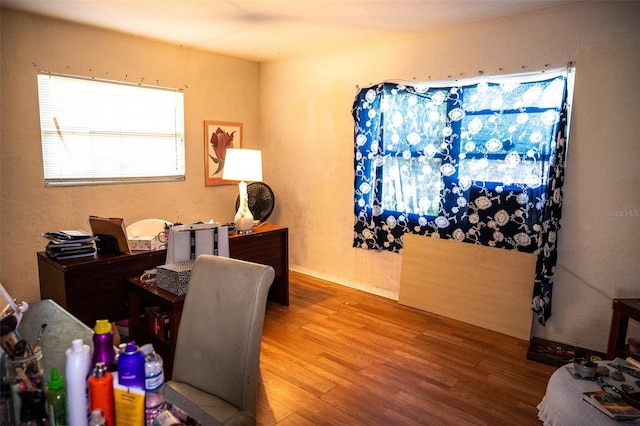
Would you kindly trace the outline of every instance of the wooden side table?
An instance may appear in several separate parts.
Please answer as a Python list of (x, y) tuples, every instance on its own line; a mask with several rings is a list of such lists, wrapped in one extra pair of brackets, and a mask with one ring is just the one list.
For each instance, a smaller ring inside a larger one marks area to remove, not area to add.
[[(140, 346), (146, 343), (152, 343), (156, 352), (163, 358), (164, 365), (165, 379), (169, 380), (172, 375), (172, 369), (178, 331), (184, 303), (184, 296), (177, 295), (153, 285), (146, 284), (138, 278), (128, 278), (127, 283), (127, 291), (129, 303), (129, 328), (130, 338)], [(166, 319), (166, 323), (162, 322), (163, 318)]]
[(608, 348), (607, 353), (607, 358), (612, 359), (619, 357), (623, 358), (627, 356), (627, 352), (625, 346), (628, 323), (630, 318), (640, 322), (640, 299), (613, 299), (613, 315), (611, 324)]

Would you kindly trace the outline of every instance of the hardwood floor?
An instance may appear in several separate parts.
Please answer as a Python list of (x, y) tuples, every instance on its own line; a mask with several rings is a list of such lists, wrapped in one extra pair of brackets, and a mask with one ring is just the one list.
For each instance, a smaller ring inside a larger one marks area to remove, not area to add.
[(400, 305), (394, 301), (293, 272), (290, 276), (290, 307), (285, 307), (269, 302), (266, 314), (261, 353), (261, 379), (258, 398), (258, 425), (316, 425), (320, 424), (367, 425), (539, 425), (536, 406), (543, 397), (547, 382), (555, 367), (525, 359), (529, 342)]

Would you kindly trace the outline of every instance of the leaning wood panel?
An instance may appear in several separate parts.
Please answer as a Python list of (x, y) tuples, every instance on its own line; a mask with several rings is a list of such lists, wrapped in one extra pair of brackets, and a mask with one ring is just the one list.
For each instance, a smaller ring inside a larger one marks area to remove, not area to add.
[(532, 315), (531, 306), (536, 257), (532, 254), (464, 243), (448, 240), (405, 234), (399, 294), (399, 303), (526, 340), (530, 339)]

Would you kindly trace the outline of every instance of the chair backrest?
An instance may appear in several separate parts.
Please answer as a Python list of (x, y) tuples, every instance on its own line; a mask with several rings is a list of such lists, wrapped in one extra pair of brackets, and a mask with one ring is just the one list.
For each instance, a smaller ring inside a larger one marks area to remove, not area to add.
[(220, 398), (255, 417), (256, 409), (260, 349), (268, 291), (274, 279), (273, 267), (211, 255), (201, 255), (197, 259), (192, 270), (178, 333), (174, 360), (172, 380), (183, 382)]

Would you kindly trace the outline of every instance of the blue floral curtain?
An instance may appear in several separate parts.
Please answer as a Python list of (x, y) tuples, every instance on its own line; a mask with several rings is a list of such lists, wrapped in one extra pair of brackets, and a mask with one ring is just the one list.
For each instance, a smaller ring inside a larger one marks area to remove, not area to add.
[(558, 71), (499, 78), (483, 78), (439, 84), (408, 85), (393, 83), (383, 83), (359, 90), (352, 109), (355, 125), (355, 206), (354, 247), (401, 252), (403, 234), (412, 233), (538, 254), (532, 304), (542, 325), (551, 316), (552, 278), (555, 265), (565, 164), (567, 117), (567, 71)]

